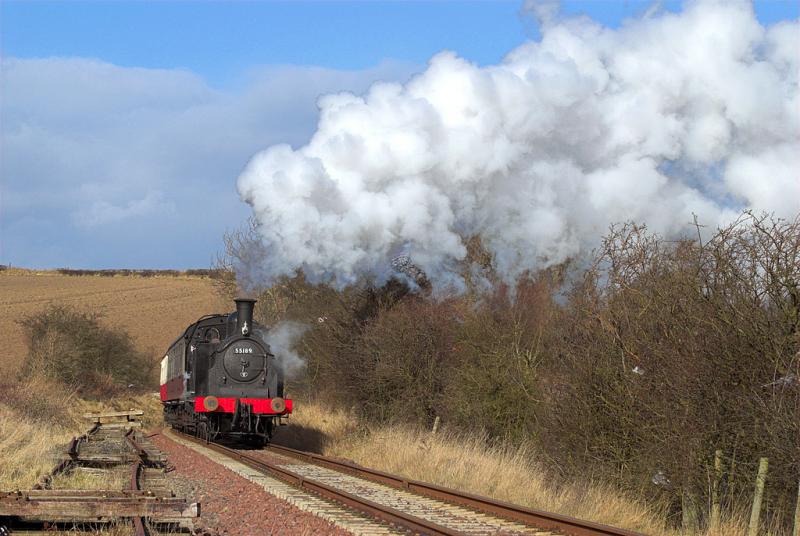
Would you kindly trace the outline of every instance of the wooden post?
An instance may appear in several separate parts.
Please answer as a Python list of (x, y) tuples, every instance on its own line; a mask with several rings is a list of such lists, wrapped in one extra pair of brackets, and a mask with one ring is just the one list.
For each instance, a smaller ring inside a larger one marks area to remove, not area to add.
[(748, 536), (757, 536), (759, 526), (761, 506), (762, 502), (764, 488), (767, 475), (768, 465), (768, 458), (762, 457), (760, 460), (753, 501), (748, 531)]
[(710, 524), (710, 528), (714, 530), (718, 529), (720, 521), (720, 503), (719, 488), (722, 475), (722, 450), (718, 449), (715, 451), (714, 466), (714, 479), (712, 485), (712, 489), (711, 498), (712, 502), (711, 507)]
[(435, 418), (433, 425), (432, 432), (432, 434), (436, 434), (438, 430), (440, 422), (440, 417), (437, 415)]
[(734, 446), (734, 450), (730, 459), (730, 465), (728, 469), (727, 489), (734, 489), (733, 484), (735, 479), (736, 463), (736, 449)]
[(698, 523), (697, 506), (694, 495), (689, 491), (685, 490), (682, 492), (681, 501), (682, 527), (681, 534), (686, 535), (692, 535), (696, 534), (698, 527)]
[(798, 493), (794, 521), (793, 536), (800, 536), (800, 481), (798, 484)]

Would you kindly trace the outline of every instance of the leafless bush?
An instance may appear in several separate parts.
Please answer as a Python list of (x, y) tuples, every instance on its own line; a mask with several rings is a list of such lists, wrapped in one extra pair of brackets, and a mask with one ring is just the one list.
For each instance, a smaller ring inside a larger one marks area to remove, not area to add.
[[(125, 276), (154, 277), (159, 276), (166, 277), (189, 276), (195, 276), (216, 278), (222, 276), (217, 269), (189, 269), (185, 270), (161, 269), (102, 269), (98, 270), (86, 269), (60, 268), (56, 270), (60, 275), (75, 276), (97, 276), (108, 277)], [(0, 265), (0, 271), (4, 268)]]
[(798, 381), (798, 285), (800, 281), (800, 224), (747, 214), (703, 243), (699, 239), (668, 242), (633, 224), (613, 228), (582, 284), (573, 290), (560, 340), (560, 358), (551, 362), (550, 400), (559, 400), (543, 409), (547, 422), (542, 431), (543, 442), (567, 472), (592, 470), (631, 487), (657, 489), (688, 510), (687, 502), (702, 506), (707, 500), (714, 449), (722, 449), (728, 458), (724, 494), (728, 502), (743, 502), (752, 488), (758, 457), (767, 455), (772, 461), (770, 515), (787, 517), (800, 468), (800, 385)]
[(70, 426), (75, 424), (71, 403), (77, 399), (77, 391), (72, 386), (66, 386), (61, 382), (39, 376), (28, 378), (23, 382), (17, 382), (3, 386), (3, 396), (2, 401), (15, 410), (26, 419), (40, 423), (57, 424)]
[(97, 313), (81, 311), (65, 305), (52, 305), (44, 310), (19, 320), (27, 340), (29, 353), (19, 374), (19, 378), (24, 381), (38, 377), (51, 379), (76, 388), (85, 396), (105, 396), (122, 387), (133, 386), (138, 388), (151, 385), (154, 379), (155, 361), (146, 354), (137, 350), (131, 337), (123, 330), (102, 325)]
[(259, 224), (255, 217), (250, 217), (244, 225), (231, 231), (226, 232), (223, 238), (224, 251), (218, 255), (214, 263), (214, 268), (218, 275), (215, 279), (218, 291), (227, 298), (232, 298), (241, 291), (252, 294), (256, 294), (263, 290), (265, 278), (260, 270), (268, 253), (258, 234)]
[[(773, 527), (786, 526), (793, 511), (800, 461), (800, 220), (785, 221), (748, 213), (705, 240), (703, 232), (671, 242), (631, 223), (612, 228), (587, 270), (561, 266), (522, 278), (514, 289), (504, 288), (492, 275), (491, 260), (476, 237), (470, 239), (463, 273), (479, 275), (467, 281), (467, 293), (455, 297), (433, 297), (393, 280), (378, 288), (365, 284), (339, 290), (307, 282), (301, 273), (260, 291), (260, 320), (268, 324), (290, 319), (310, 326), (298, 346), (307, 361), (306, 373), (290, 387), (343, 403), (374, 423), (404, 421), (428, 425), (437, 414), (449, 426), (514, 441), (533, 441), (566, 479), (590, 476), (673, 506), (673, 525), (688, 517), (702, 523), (706, 516), (716, 448), (724, 452), (723, 505), (730, 511), (743, 511), (750, 502), (758, 457), (770, 457), (765, 520)], [(266, 251), (255, 249), (257, 229), (252, 226), (228, 237), (228, 267), (253, 264)], [(251, 268), (243, 280), (258, 281), (258, 271)]]
[(447, 379), (441, 410), (446, 421), (465, 429), (475, 429), (494, 437), (525, 441), (535, 436), (538, 423), (536, 410), (542, 403), (540, 367), (548, 353), (552, 351), (550, 334), (560, 313), (553, 299), (553, 289), (558, 284), (557, 270), (540, 273), (536, 280), (522, 279), (513, 293), (501, 286), (477, 303), (461, 301), (456, 330), (456, 342), (452, 350), (454, 367), (440, 372)]

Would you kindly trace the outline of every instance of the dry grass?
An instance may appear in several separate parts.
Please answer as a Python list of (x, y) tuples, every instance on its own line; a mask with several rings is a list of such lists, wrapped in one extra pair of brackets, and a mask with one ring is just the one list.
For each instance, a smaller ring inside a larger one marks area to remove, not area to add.
[(130, 483), (131, 476), (129, 467), (122, 465), (115, 469), (94, 472), (78, 468), (70, 472), (58, 475), (52, 479), (51, 486), (54, 489), (69, 489), (94, 490), (125, 489)]
[[(360, 425), (351, 413), (314, 403), (299, 403), (289, 426), (280, 430), (276, 436), (276, 443), (313, 450), (323, 454), (352, 460), (360, 464), (411, 478), (471, 492), (518, 504), (659, 536), (676, 536), (680, 532), (664, 529), (665, 509), (660, 505), (649, 505), (595, 482), (577, 482), (555, 487), (550, 481), (547, 467), (538, 462), (534, 451), (526, 447), (488, 446), (482, 439), (444, 431), (434, 436), (428, 431), (398, 426), (371, 429)], [(747, 514), (740, 512), (726, 518), (719, 529), (697, 533), (703, 536), (744, 536), (747, 531)], [(777, 530), (767, 530), (767, 535), (778, 535)]]
[(0, 374), (16, 374), (27, 351), (21, 327), (15, 323), (21, 317), (36, 313), (54, 302), (104, 313), (102, 322), (125, 329), (133, 338), (139, 350), (160, 355), (188, 324), (205, 314), (232, 310), (232, 305), (219, 297), (211, 278), (195, 276), (116, 276), (112, 277), (92, 276), (81, 277), (64, 275), (49, 271), (35, 271), (13, 269), (0, 271), (0, 331), (3, 335), (3, 343), (0, 347)]
[[(4, 391), (0, 404), (0, 491), (31, 488), (40, 477), (50, 472), (63, 454), (72, 437), (82, 434), (90, 427), (90, 422), (81, 416), (86, 413), (132, 409), (141, 409), (145, 412), (143, 423), (146, 429), (163, 425), (161, 404), (158, 395), (154, 393), (127, 395), (104, 401), (88, 401), (80, 399), (70, 390), (62, 385), (38, 379), (22, 385), (20, 389)], [(55, 477), (52, 482), (53, 488), (68, 489), (123, 489), (129, 481), (129, 473), (126, 467), (110, 475), (100, 475), (82, 471), (76, 471)], [(101, 534), (105, 536), (130, 536), (133, 532), (131, 524), (123, 521), (110, 525), (103, 524), (86, 530), (72, 529), (47, 533), (74, 536), (81, 534)], [(38, 402), (31, 407), (33, 400)]]
[(0, 490), (9, 490), (30, 488), (39, 477), (49, 472), (55, 464), (56, 457), (64, 450), (64, 445), (80, 431), (72, 427), (53, 424), (44, 426), (40, 423), (28, 421), (6, 404), (0, 404)]
[[(86, 401), (76, 397), (63, 387), (59, 389), (53, 384), (51, 390), (45, 390), (43, 385), (36, 384), (37, 393), (50, 393), (39, 397), (43, 407), (56, 407), (60, 401), (62, 410), (48, 415), (41, 413), (32, 415), (24, 410), (25, 406), (19, 399), (6, 396), (0, 401), (0, 490), (30, 489), (41, 476), (47, 474), (58, 461), (70, 440), (86, 431), (90, 426), (89, 422), (81, 417), (84, 413), (142, 408), (145, 412), (144, 427), (153, 427), (163, 425), (161, 405), (157, 395), (151, 394), (125, 396), (106, 401)], [(22, 392), (34, 392), (32, 387)]]
[[(84, 432), (91, 426), (82, 414), (107, 410), (144, 409), (144, 425), (148, 428), (162, 425), (162, 410), (158, 395), (131, 393), (108, 400), (87, 401), (78, 397), (75, 390), (58, 382), (37, 377), (27, 377), (25, 383), (18, 383), (15, 377), (28, 353), (21, 328), (16, 322), (22, 317), (45, 309), (51, 301), (104, 312), (103, 324), (129, 330), (139, 350), (160, 353), (196, 318), (210, 312), (224, 312), (232, 307), (219, 298), (210, 279), (193, 276), (155, 276), (73, 277), (50, 272), (15, 270), (0, 271), (0, 331), (3, 335), (3, 344), (0, 348), (0, 490), (29, 489), (58, 462), (71, 438)], [(76, 472), (54, 479), (55, 487), (85, 489), (118, 487), (116, 480)], [(130, 524), (120, 523), (115, 526), (100, 526), (91, 534), (126, 535), (132, 534)], [(52, 534), (85, 534), (74, 530)]]

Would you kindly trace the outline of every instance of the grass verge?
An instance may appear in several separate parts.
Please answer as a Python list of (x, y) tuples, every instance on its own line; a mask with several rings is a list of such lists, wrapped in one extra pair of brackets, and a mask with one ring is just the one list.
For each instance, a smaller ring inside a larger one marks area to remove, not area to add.
[(87, 401), (80, 398), (62, 385), (48, 383), (42, 380), (26, 384), (17, 389), (4, 389), (0, 405), (0, 490), (30, 489), (42, 475), (47, 474), (59, 460), (72, 437), (83, 434), (92, 424), (81, 416), (85, 413), (104, 411), (118, 411), (135, 408), (145, 410), (143, 423), (146, 428), (162, 425), (162, 411), (158, 396), (152, 393), (126, 395), (103, 401)]
[[(444, 430), (435, 435), (428, 431), (406, 426), (392, 426), (372, 428), (361, 425), (351, 412), (316, 403), (297, 404), (290, 426), (280, 429), (275, 438), (276, 443), (351, 460), (362, 465), (411, 478), (494, 498), (504, 501), (658, 536), (677, 536), (681, 532), (665, 529), (667, 513), (664, 505), (647, 503), (590, 480), (554, 485), (551, 470), (537, 460), (536, 452), (529, 447), (490, 446), (481, 438)], [(700, 530), (698, 536), (744, 536), (747, 532), (747, 516), (741, 512), (724, 519), (717, 530)], [(782, 533), (774, 529), (766, 531), (768, 535), (776, 536)]]

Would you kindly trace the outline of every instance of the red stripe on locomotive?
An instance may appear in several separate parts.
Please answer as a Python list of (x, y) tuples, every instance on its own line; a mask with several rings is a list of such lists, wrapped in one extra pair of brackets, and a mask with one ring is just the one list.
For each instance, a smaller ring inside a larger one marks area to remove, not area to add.
[[(271, 406), (272, 398), (240, 398), (241, 402), (249, 404), (252, 408), (253, 414), (261, 414), (282, 415), (292, 413), (293, 403), (291, 399), (285, 399), (285, 405), (286, 409), (282, 412), (277, 412), (273, 411)], [(237, 398), (217, 398), (218, 402), (218, 408), (212, 412), (219, 413), (234, 413)], [(204, 403), (205, 397), (196, 397), (194, 400), (194, 411), (200, 413), (207, 413), (210, 411), (204, 408)]]

